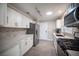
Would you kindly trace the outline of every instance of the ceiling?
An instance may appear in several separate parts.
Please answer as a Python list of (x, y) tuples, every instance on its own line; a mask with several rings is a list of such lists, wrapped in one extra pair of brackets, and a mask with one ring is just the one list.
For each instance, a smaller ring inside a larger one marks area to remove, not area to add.
[[(13, 3), (12, 5), (23, 11), (25, 13), (26, 13), (32, 17), (32, 18), (37, 20), (38, 21), (48, 21), (57, 19), (57, 18), (62, 16), (66, 9), (67, 9), (68, 3)], [(54, 13), (51, 15), (45, 15), (47, 14), (45, 13), (50, 11)]]

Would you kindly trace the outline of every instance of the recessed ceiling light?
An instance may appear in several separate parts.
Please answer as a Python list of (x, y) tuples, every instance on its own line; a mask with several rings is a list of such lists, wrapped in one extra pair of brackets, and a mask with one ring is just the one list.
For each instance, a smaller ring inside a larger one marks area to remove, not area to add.
[(51, 12), (47, 12), (46, 15), (52, 15), (53, 12), (49, 11)]

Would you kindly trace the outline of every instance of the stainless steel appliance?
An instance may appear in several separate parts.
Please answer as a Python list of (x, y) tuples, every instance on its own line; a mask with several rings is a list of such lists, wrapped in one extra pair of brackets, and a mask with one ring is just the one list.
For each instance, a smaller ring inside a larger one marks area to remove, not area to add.
[(38, 24), (30, 23), (30, 27), (31, 28), (27, 29), (27, 34), (33, 34), (33, 46), (36, 46), (39, 42), (39, 25)]
[(78, 27), (79, 25), (79, 6), (75, 7), (74, 7), (72, 11), (64, 17), (64, 25), (68, 27)]
[(74, 38), (77, 40), (79, 40), (79, 32), (74, 32)]

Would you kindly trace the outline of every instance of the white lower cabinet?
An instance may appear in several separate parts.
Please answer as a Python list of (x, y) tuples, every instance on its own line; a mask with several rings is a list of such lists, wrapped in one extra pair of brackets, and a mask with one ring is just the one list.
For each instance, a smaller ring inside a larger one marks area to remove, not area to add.
[(58, 53), (57, 52), (57, 37), (56, 39), (55, 34), (53, 34), (53, 42), (54, 40), (53, 44), (54, 42), (54, 46), (55, 50), (57, 56)]
[(20, 54), (20, 45), (18, 44), (9, 49), (1, 53), (0, 54), (2, 56), (19, 56)]
[(21, 54), (22, 56), (25, 52), (26, 50), (27, 52), (27, 45), (28, 43), (26, 39), (24, 39), (20, 41), (21, 47)]
[(17, 44), (16, 44), (13, 46), (12, 46), (4, 51), (0, 52), (0, 56), (21, 56), (25, 54), (23, 53), (26, 53), (33, 45), (33, 35), (28, 37), (26, 36), (22, 38), (22, 39), (17, 42)]
[(21, 47), (21, 55), (22, 55), (28, 51), (33, 45), (33, 38), (29, 37), (30, 38), (26, 38), (20, 41)]

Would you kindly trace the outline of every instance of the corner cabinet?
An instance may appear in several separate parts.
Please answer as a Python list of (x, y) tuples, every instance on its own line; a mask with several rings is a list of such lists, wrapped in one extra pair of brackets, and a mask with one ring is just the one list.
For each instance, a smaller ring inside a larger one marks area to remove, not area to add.
[(0, 27), (6, 27), (19, 28), (29, 28), (29, 21), (30, 19), (21, 13), (20, 13), (14, 9), (9, 7), (8, 7), (6, 3), (0, 3)]

